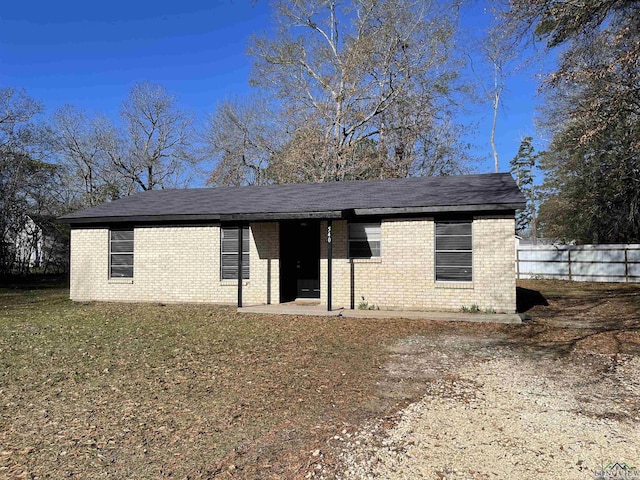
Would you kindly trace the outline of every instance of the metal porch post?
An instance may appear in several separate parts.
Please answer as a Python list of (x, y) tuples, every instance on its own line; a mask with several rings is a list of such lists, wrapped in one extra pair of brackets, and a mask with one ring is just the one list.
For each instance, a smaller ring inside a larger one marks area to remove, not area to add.
[(332, 220), (327, 220), (327, 275), (327, 311), (332, 311)]
[(243, 288), (242, 283), (243, 277), (242, 273), (243, 247), (243, 226), (239, 224), (238, 231), (238, 273), (237, 277), (238, 281), (238, 290), (237, 294), (238, 296), (237, 300), (238, 308), (242, 308), (242, 300)]

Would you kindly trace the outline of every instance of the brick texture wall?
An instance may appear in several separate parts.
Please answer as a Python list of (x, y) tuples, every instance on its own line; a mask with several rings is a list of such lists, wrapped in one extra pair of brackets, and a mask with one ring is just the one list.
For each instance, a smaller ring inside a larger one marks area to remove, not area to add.
[[(356, 309), (361, 302), (384, 309), (401, 309), (459, 311), (462, 306), (478, 305), (479, 309), (499, 312), (514, 313), (516, 306), (516, 298), (514, 248), (514, 218), (510, 216), (476, 216), (473, 222), (473, 283), (450, 283), (436, 282), (434, 273), (435, 247), (435, 223), (431, 218), (383, 220), (381, 224), (381, 256), (377, 259), (348, 259), (348, 234), (346, 221), (333, 221), (333, 283), (332, 306), (350, 308), (352, 295)], [(321, 226), (321, 301), (326, 305), (327, 266), (326, 221)]]
[[(216, 225), (192, 227), (143, 227), (134, 229), (134, 279), (109, 279), (109, 228), (75, 229), (71, 231), (71, 299), (78, 301), (100, 300), (107, 301), (207, 302), (235, 303), (237, 299), (237, 280), (220, 280), (220, 228)], [(243, 300), (247, 303), (277, 303), (279, 299), (279, 242), (277, 223), (251, 224), (250, 255), (250, 280), (243, 282)]]
[[(444, 310), (457, 311), (463, 306), (477, 305), (483, 310), (515, 312), (514, 220), (513, 216), (476, 216), (473, 223), (473, 283), (450, 283), (434, 282), (434, 220), (429, 218), (384, 220), (381, 224), (381, 258), (348, 260), (347, 221), (333, 221), (333, 306), (349, 308), (353, 296), (356, 309), (362, 301), (383, 309)], [(136, 228), (134, 234), (134, 279), (108, 279), (108, 228), (74, 229), (71, 234), (71, 299), (78, 301), (98, 300), (129, 301), (236, 303), (238, 282), (232, 280), (220, 281), (220, 227), (214, 225), (193, 227), (150, 227)], [(250, 279), (243, 284), (243, 299), (245, 304), (279, 303), (279, 225), (275, 223), (253, 223), (251, 227), (250, 256)], [(321, 222), (321, 302), (326, 305), (327, 275), (326, 222)]]

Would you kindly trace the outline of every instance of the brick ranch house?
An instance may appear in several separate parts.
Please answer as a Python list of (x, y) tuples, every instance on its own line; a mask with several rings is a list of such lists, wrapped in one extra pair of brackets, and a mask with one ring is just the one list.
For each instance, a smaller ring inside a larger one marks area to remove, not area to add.
[(357, 308), (361, 301), (382, 309), (458, 311), (463, 305), (509, 313), (516, 312), (516, 295), (514, 257), (514, 212), (526, 203), (510, 174), (480, 174), (445, 177), (427, 177), (388, 180), (148, 191), (61, 217), (71, 228), (70, 299), (78, 301), (195, 302), (254, 304), (277, 304), (301, 298), (315, 298), (328, 308)]

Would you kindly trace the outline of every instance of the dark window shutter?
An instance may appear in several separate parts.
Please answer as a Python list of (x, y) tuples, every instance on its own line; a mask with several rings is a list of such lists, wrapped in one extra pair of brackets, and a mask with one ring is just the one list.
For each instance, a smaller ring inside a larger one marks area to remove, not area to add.
[[(238, 235), (239, 231), (238, 227), (221, 227), (221, 280), (236, 280), (238, 277)], [(250, 260), (249, 249), (250, 245), (249, 236), (250, 234), (249, 227), (243, 227), (243, 243), (242, 247), (243, 251), (242, 266), (242, 278), (247, 281), (250, 277)]]
[(472, 221), (451, 221), (449, 222), (437, 222), (435, 230), (435, 281), (470, 282), (473, 280), (473, 252)]
[(365, 223), (360, 222), (356, 223), (349, 223), (348, 228), (348, 236), (349, 258), (369, 258), (380, 257), (381, 251), (381, 226), (380, 222), (370, 223)]
[(132, 228), (125, 230), (110, 230), (109, 247), (109, 278), (133, 278), (134, 256), (134, 232)]

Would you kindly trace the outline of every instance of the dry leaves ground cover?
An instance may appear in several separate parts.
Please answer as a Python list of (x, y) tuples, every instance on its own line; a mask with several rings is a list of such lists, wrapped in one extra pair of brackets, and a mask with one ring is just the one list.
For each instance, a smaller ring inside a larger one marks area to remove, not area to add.
[[(633, 422), (640, 409), (637, 395), (621, 399), (612, 370), (640, 354), (639, 312), (640, 286), (581, 284), (548, 281), (523, 283), (519, 298), (534, 320), (521, 326), (453, 323), (388, 319), (371, 320), (330, 317), (298, 317), (237, 314), (232, 307), (99, 303), (73, 304), (64, 288), (0, 289), (0, 478), (303, 478), (307, 476), (342, 476), (346, 469), (369, 461), (368, 452), (379, 447), (399, 424), (401, 408), (426, 396), (463, 403), (471, 401), (477, 387), (459, 375), (459, 366), (491, 363), (500, 372), (509, 366), (493, 364), (512, 357), (515, 363), (549, 359), (540, 367), (561, 370), (566, 361), (586, 381), (614, 387), (598, 390), (598, 399), (583, 398), (580, 415)], [(379, 418), (375, 433), (366, 437), (370, 450), (345, 454), (346, 441)], [(583, 362), (580, 355), (597, 355), (598, 361)]]
[(379, 398), (376, 382), (388, 354), (384, 346), (415, 331), (429, 330), (429, 322), (252, 315), (237, 314), (234, 308), (215, 306), (99, 303), (79, 304), (68, 301), (68, 289), (19, 289), (0, 290), (0, 478), (211, 478), (217, 476), (247, 478), (291, 478), (304, 475), (315, 459), (309, 455), (339, 430), (386, 411), (388, 400)]
[(338, 478), (354, 478), (461, 480), (522, 478), (587, 480), (611, 478), (639, 478), (640, 469), (624, 477), (598, 472), (610, 462), (621, 462), (640, 468), (640, 286), (547, 282), (524, 282), (518, 293), (535, 320), (519, 327), (475, 332), (460, 330), (405, 337), (391, 347), (389, 360), (384, 366), (386, 389), (395, 381), (397, 391), (403, 385), (419, 385), (424, 391), (423, 398), (400, 411), (390, 426), (378, 421), (370, 422), (357, 431), (337, 436), (330, 442), (333, 449), (339, 451), (340, 464), (333, 470)]

